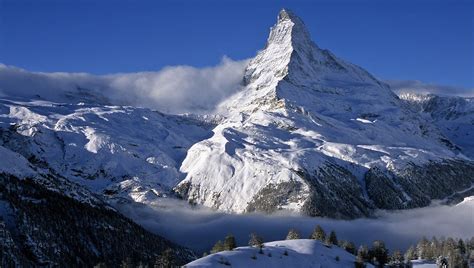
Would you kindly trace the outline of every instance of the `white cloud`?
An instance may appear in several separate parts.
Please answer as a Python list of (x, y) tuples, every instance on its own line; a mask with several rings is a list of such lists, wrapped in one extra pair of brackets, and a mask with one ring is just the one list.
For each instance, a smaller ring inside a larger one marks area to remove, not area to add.
[(0, 64), (0, 95), (6, 95), (11, 97), (34, 98), (40, 98), (53, 101), (68, 101), (67, 95), (75, 95), (74, 100), (79, 100), (86, 97), (90, 100), (101, 102), (107, 101), (113, 104), (123, 104), (146, 107), (169, 113), (202, 113), (211, 112), (217, 104), (241, 88), (241, 83), (247, 60), (237, 61), (224, 57), (218, 65), (212, 67), (198, 68), (187, 66), (178, 66), (168, 67), (156, 72), (146, 72), (98, 76), (84, 73), (50, 73), (30, 72), (17, 68)]
[(474, 88), (464, 88), (460, 87), (443, 85), (426, 83), (416, 80), (385, 80), (384, 82), (388, 83), (393, 91), (398, 94), (401, 93), (412, 93), (429, 94), (429, 93), (441, 95), (452, 95), (466, 97), (474, 97)]
[(405, 249), (411, 244), (416, 243), (423, 235), (429, 238), (433, 236), (460, 237), (465, 238), (474, 236), (474, 200), (454, 206), (441, 205), (410, 210), (391, 212), (380, 212), (378, 219), (335, 220), (323, 218), (314, 218), (290, 214), (286, 215), (269, 215), (253, 214), (239, 215), (214, 212), (208, 209), (189, 206), (183, 201), (164, 199), (154, 205), (120, 205), (119, 210), (149, 230), (181, 244), (202, 252), (210, 249), (215, 242), (231, 232), (235, 236), (239, 245), (246, 245), (248, 241), (248, 235), (252, 232), (256, 232), (263, 236), (266, 241), (279, 240), (284, 239), (289, 229), (294, 228), (300, 231), (303, 237), (307, 237), (316, 225), (320, 224), (326, 231), (335, 230), (340, 239), (353, 241), (357, 244), (366, 244), (371, 245), (372, 241), (379, 239), (384, 240), (390, 249)]

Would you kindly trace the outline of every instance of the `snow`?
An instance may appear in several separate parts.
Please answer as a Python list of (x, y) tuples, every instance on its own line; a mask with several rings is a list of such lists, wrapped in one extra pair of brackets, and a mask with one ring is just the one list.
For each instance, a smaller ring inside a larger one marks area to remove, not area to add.
[(420, 268), (437, 268), (437, 266), (435, 262), (428, 261), (422, 260), (412, 260), (413, 267)]
[(474, 138), (472, 136), (474, 132), (474, 98), (469, 98), (450, 96), (439, 96), (431, 94), (427, 94), (401, 93), (400, 98), (406, 102), (412, 110), (422, 114), (426, 119), (439, 128), (444, 135), (460, 149), (463, 153), (469, 157), (474, 157)]
[(14, 175), (18, 177), (24, 177), (31, 176), (36, 173), (31, 167), (28, 161), (19, 154), (8, 149), (0, 145), (0, 155), (2, 159), (0, 162), (0, 173), (4, 173)]
[[(365, 170), (374, 167), (393, 171), (402, 170), (409, 164), (423, 165), (432, 162), (463, 157), (441, 141), (446, 137), (421, 116), (407, 107), (388, 87), (361, 68), (336, 57), (331, 52), (320, 48), (312, 42), (303, 22), (291, 12), (283, 10), (271, 30), (266, 46), (248, 65), (244, 79), (246, 84), (245, 88), (222, 104), (219, 111), (227, 117), (213, 129), (213, 136), (194, 145), (190, 149), (180, 169), (187, 176), (180, 186), (191, 185), (188, 200), (223, 211), (242, 213), (264, 187), (284, 182), (295, 181), (306, 185), (303, 179), (296, 174), (294, 170), (305, 170), (312, 173), (329, 164), (335, 164), (354, 171), (361, 182)], [(302, 205), (292, 204), (283, 205), (288, 209), (299, 211)], [(308, 192), (304, 188), (299, 199), (305, 199)]]
[[(166, 115), (149, 109), (126, 106), (107, 106), (88, 103), (70, 104), (42, 101), (2, 99), (0, 103), (0, 128), (6, 133), (12, 131), (9, 137), (0, 148), (2, 156), (16, 154), (5, 148), (22, 153), (27, 159), (32, 155), (47, 164), (49, 168), (71, 181), (85, 186), (93, 192), (101, 194), (107, 191), (111, 197), (119, 197), (145, 203), (162, 195), (167, 195), (172, 188), (184, 178), (178, 170), (188, 148), (197, 141), (210, 136), (206, 123), (182, 116)], [(25, 159), (11, 156), (0, 163), (0, 169), (19, 175), (28, 173), (28, 163)]]
[[(112, 99), (120, 97), (111, 93), (109, 86), (113, 84), (124, 91), (131, 85), (142, 88), (149, 95), (164, 97), (162, 93), (143, 87), (169, 77), (178, 80), (167, 70), (157, 77), (151, 73), (94, 77), (84, 74), (54, 74), (32, 73), (0, 65), (0, 79), (3, 94), (0, 103), (0, 128), (5, 137), (1, 146), (4, 155), (20, 153), (25, 158), (12, 157), (0, 164), (3, 170), (13, 173), (29, 170), (26, 158), (34, 157), (54, 172), (99, 194), (146, 203), (168, 195), (173, 188), (191, 185), (187, 200), (227, 212), (245, 212), (250, 202), (266, 187), (292, 182), (300, 183), (298, 197), (280, 204), (279, 208), (299, 212), (310, 194), (310, 187), (301, 176), (300, 171), (313, 174), (330, 165), (343, 167), (357, 177), (361, 189), (365, 189), (363, 176), (367, 170), (375, 167), (396, 172), (412, 164), (420, 165), (447, 159), (470, 159), (474, 145), (468, 137), (474, 130), (472, 126), (473, 102), (469, 99), (441, 99), (430, 96), (410, 96), (398, 98), (388, 87), (361, 68), (337, 57), (329, 51), (318, 47), (312, 40), (301, 19), (288, 10), (282, 10), (272, 28), (265, 47), (249, 62), (244, 75), (244, 87), (220, 105), (217, 115), (168, 115), (148, 109), (121, 105), (112, 106)], [(219, 85), (228, 85), (220, 79), (232, 73), (232, 80), (239, 80), (231, 61), (223, 60), (224, 72), (212, 68), (197, 72), (186, 67), (179, 68), (180, 77), (178, 85), (191, 86), (185, 83), (188, 72), (199, 81), (204, 77), (218, 77)], [(209, 110), (191, 101), (192, 107), (186, 106), (184, 110)], [(90, 90), (74, 85), (76, 81), (85, 81)], [(462, 150), (446, 144), (448, 140), (454, 141)], [(28, 77), (35, 85), (34, 89), (28, 88)], [(213, 104), (225, 96), (217, 94)], [(194, 92), (183, 99), (196, 97)], [(171, 85), (165, 92), (175, 91)], [(17, 95), (15, 85), (21, 86)], [(174, 107), (173, 112), (183, 107)]]
[[(319, 241), (306, 239), (300, 239), (296, 240), (290, 240), (276, 241), (265, 243), (263, 249), (263, 254), (259, 254), (259, 249), (252, 247), (239, 247), (231, 251), (225, 251), (209, 255), (185, 265), (185, 267), (224, 267), (224, 265), (218, 262), (228, 261), (231, 267), (329, 267), (354, 267), (355, 256), (336, 246), (329, 247), (324, 245)], [(369, 264), (367, 267), (374, 267)], [(253, 256), (257, 257), (255, 259), (251, 258)], [(335, 259), (339, 256), (339, 260)]]

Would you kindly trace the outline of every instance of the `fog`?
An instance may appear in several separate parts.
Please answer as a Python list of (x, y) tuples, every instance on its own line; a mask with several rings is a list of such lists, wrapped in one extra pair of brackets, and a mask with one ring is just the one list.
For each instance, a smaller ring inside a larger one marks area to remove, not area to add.
[(302, 237), (308, 237), (315, 225), (320, 224), (326, 231), (335, 230), (339, 239), (352, 241), (358, 245), (363, 244), (371, 244), (373, 240), (379, 239), (384, 240), (390, 249), (400, 249), (405, 250), (410, 244), (415, 243), (423, 236), (430, 238), (434, 236), (470, 237), (474, 236), (474, 200), (464, 202), (455, 206), (435, 205), (424, 208), (392, 212), (379, 211), (375, 219), (336, 220), (306, 217), (295, 214), (275, 215), (250, 214), (242, 215), (219, 213), (200, 207), (192, 207), (183, 201), (169, 200), (164, 199), (149, 205), (118, 205), (120, 211), (140, 224), (150, 231), (163, 236), (177, 243), (195, 250), (200, 253), (209, 250), (216, 241), (231, 233), (236, 237), (238, 245), (247, 245), (249, 233), (255, 232), (262, 236), (265, 241), (280, 240), (285, 238), (289, 228), (295, 228), (300, 231)]
[(186, 113), (212, 113), (216, 106), (226, 98), (235, 93), (242, 87), (242, 80), (247, 60), (235, 61), (227, 57), (223, 57), (220, 63), (214, 66), (199, 68), (188, 66), (170, 66), (157, 71), (103, 75), (99, 76), (85, 73), (52, 73), (32, 72), (11, 66), (0, 64), (0, 97), (7, 97), (37, 99), (59, 102), (81, 101), (84, 96), (88, 96), (88, 101), (92, 100), (103, 104), (128, 105), (144, 107), (158, 110), (162, 112), (175, 114)]

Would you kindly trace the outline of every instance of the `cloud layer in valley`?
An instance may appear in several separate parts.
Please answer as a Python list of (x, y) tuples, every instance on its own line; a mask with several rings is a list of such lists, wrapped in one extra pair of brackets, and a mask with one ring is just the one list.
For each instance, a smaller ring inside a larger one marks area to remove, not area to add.
[(51, 73), (29, 72), (25, 70), (0, 64), (0, 95), (18, 98), (42, 99), (59, 102), (84, 98), (88, 101), (105, 102), (111, 104), (140, 106), (159, 110), (168, 113), (209, 113), (224, 99), (240, 89), (243, 75), (247, 60), (235, 61), (225, 57), (218, 65), (211, 67), (199, 68), (188, 66), (176, 66), (168, 67), (156, 72), (145, 72), (107, 75), (99, 76), (83, 73)]
[(434, 235), (439, 236), (448, 236), (465, 238), (474, 236), (474, 199), (454, 206), (441, 205), (417, 209), (393, 212), (380, 212), (378, 219), (360, 219), (348, 221), (305, 217), (291, 214), (270, 216), (257, 214), (235, 215), (214, 212), (203, 208), (192, 208), (182, 201), (164, 199), (153, 205), (123, 205), (119, 207), (122, 212), (149, 230), (200, 252), (209, 250), (216, 241), (224, 238), (227, 234), (231, 233), (235, 235), (239, 245), (247, 245), (249, 233), (256, 232), (264, 237), (265, 241), (280, 240), (285, 238), (289, 228), (295, 228), (300, 231), (303, 237), (308, 237), (316, 224), (320, 224), (326, 231), (335, 230), (340, 239), (353, 241), (357, 244), (371, 244), (373, 240), (379, 239), (384, 240), (390, 249), (405, 249), (411, 244), (415, 243), (423, 236), (430, 238)]

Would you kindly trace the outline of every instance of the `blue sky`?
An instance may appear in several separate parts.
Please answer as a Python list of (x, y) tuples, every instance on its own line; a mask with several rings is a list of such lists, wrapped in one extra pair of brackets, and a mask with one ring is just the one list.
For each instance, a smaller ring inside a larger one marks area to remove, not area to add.
[(269, 29), (275, 22), (278, 11), (283, 7), (291, 9), (304, 20), (315, 42), (321, 47), (329, 49), (339, 56), (363, 67), (382, 79), (412, 79), (429, 83), (444, 84), (469, 88), (474, 88), (474, 1), (361, 1), (356, 0), (316, 1), (97, 1), (44, 0), (40, 1), (12, 0), (0, 0), (0, 62), (34, 71), (44, 71), (87, 72), (97, 74), (159, 70), (165, 66), (182, 64), (200, 67), (216, 65), (225, 54), (235, 60), (253, 57), (259, 49), (263, 48)]

